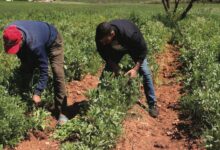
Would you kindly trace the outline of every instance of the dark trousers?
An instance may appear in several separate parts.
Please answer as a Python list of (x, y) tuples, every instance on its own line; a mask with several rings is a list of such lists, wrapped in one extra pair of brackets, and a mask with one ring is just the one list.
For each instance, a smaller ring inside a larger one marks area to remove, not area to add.
[[(55, 103), (54, 104), (55, 109), (60, 113), (64, 111), (66, 106), (67, 106), (67, 96), (65, 84), (64, 64), (64, 54), (63, 41), (62, 37), (59, 32), (57, 36), (57, 37), (54, 42), (53, 42), (49, 48), (47, 48), (49, 61), (50, 61), (51, 68), (53, 75), (54, 98)], [(32, 81), (34, 69), (36, 67), (30, 67), (30, 65), (22, 62), (21, 67), (22, 76), (23, 80), (22, 91), (25, 92), (29, 91), (32, 84)]]
[(64, 54), (63, 41), (62, 37), (59, 32), (56, 39), (54, 42), (53, 42), (48, 51), (49, 60), (50, 62), (53, 75), (54, 96), (55, 106), (55, 108), (59, 110), (60, 112), (64, 112), (64, 110), (67, 105), (67, 96), (65, 84), (64, 64)]

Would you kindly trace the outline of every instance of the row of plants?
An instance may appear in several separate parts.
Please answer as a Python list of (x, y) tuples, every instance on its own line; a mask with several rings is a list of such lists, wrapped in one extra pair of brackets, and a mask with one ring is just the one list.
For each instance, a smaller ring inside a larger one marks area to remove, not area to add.
[(220, 52), (219, 53), (220, 45), (220, 32), (219, 28), (220, 24), (220, 16), (215, 13), (209, 13), (213, 10), (211, 9), (197, 10), (192, 14), (194, 14), (178, 24), (179, 29), (175, 36), (178, 43), (181, 47), (181, 57), (180, 59), (183, 64), (184, 84), (184, 91), (186, 95), (182, 97), (181, 104), (183, 110), (183, 114), (189, 117), (197, 127), (196, 130), (192, 130), (192, 133), (196, 136), (201, 135), (205, 141), (205, 147), (208, 149), (215, 150), (220, 147), (220, 80), (220, 58), (219, 60)]
[[(0, 18), (0, 30), (3, 31), (4, 26), (15, 20), (39, 20), (54, 24), (63, 35), (65, 48), (65, 72), (67, 82), (73, 80), (80, 80), (86, 73), (95, 74), (102, 64), (102, 62), (96, 51), (94, 38), (96, 25), (101, 22), (119, 18), (126, 18), (131, 20), (139, 26), (148, 44), (149, 52), (148, 58), (154, 73), (157, 69), (152, 56), (160, 50), (169, 36), (168, 29), (164, 27), (162, 23), (152, 18), (153, 12), (161, 11), (158, 5), (147, 6), (147, 9), (141, 5), (129, 5), (125, 6), (119, 5), (102, 5), (98, 6), (92, 5), (72, 5), (15, 3), (11, 4), (5, 3), (1, 3)], [(65, 143), (62, 148), (74, 147), (78, 148), (82, 147), (91, 149), (95, 147), (101, 149), (112, 148), (121, 130), (121, 123), (127, 110), (138, 97), (136, 81), (130, 81), (126, 78), (120, 77), (114, 80), (109, 76), (99, 87), (90, 93), (88, 107), (86, 107), (86, 112), (71, 120), (67, 125), (56, 131), (54, 137), (60, 140), (66, 140), (72, 137), (79, 142), (73, 143)], [(31, 99), (31, 93), (21, 93), (19, 88), (21, 79), (19, 72), (19, 60), (14, 56), (9, 56), (0, 51), (0, 59), (3, 65), (0, 65), (0, 69), (1, 73), (0, 78), (1, 95), (0, 100), (1, 101), (0, 108), (1, 113), (0, 118), (0, 122), (5, 122), (4, 128), (0, 126), (1, 135), (0, 144), (2, 146), (10, 145), (15, 146), (18, 142), (24, 138), (28, 131), (35, 129), (43, 130), (46, 124), (45, 119), (49, 114), (45, 109), (34, 109)], [(47, 88), (42, 96), (45, 106), (53, 103), (52, 77), (50, 76)], [(120, 65), (123, 68), (129, 68), (130, 58), (126, 57)], [(33, 82), (37, 81), (37, 76), (35, 76)], [(17, 123), (15, 127), (13, 124), (16, 119)], [(129, 89), (127, 84), (130, 84)], [(16, 130), (20, 128), (19, 132)], [(3, 47), (1, 42), (0, 46)]]

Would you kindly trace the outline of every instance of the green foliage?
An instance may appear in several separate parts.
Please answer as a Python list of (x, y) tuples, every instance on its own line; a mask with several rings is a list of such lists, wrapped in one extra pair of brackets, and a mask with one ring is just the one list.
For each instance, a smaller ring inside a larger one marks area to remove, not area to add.
[(150, 67), (152, 71), (153, 77), (156, 77), (159, 67), (155, 61), (155, 55), (159, 53), (163, 50), (164, 46), (171, 37), (170, 29), (166, 27), (160, 22), (156, 20), (152, 19), (153, 20), (146, 20), (146, 22), (142, 25), (141, 30), (147, 43), (148, 51), (147, 58), (150, 65), (148, 66)]
[(76, 143), (67, 142), (61, 145), (61, 150), (74, 150), (72, 149), (77, 150), (90, 150), (90, 148), (86, 146), (82, 143), (78, 142), (79, 143)]
[(60, 0), (63, 1), (78, 2), (83, 4), (84, 3), (99, 3), (97, 4), (102, 3), (100, 4), (105, 3), (135, 3), (133, 4), (140, 3), (160, 3), (160, 1), (158, 0)]
[(76, 117), (71, 120), (54, 133), (54, 138), (62, 140), (62, 141), (70, 139), (76, 142), (72, 144), (66, 143), (68, 144), (63, 145), (63, 149), (108, 149), (113, 148), (116, 140), (118, 136), (121, 132), (122, 125), (121, 123), (128, 109), (138, 100), (139, 96), (139, 86), (137, 81), (128, 79), (123, 77), (113, 78), (109, 74), (105, 73), (105, 78), (100, 84), (98, 88), (89, 92), (89, 104), (90, 102), (89, 110), (84, 115)]
[(153, 54), (160, 52), (160, 51), (170, 38), (171, 36), (170, 30), (163, 25), (164, 24), (160, 22), (155, 20), (147, 20), (143, 26), (142, 26), (141, 30), (147, 43), (149, 51), (149, 55), (153, 57)]
[(33, 129), (39, 130), (43, 130), (48, 126), (49, 122), (48, 118), (50, 114), (51, 115), (49, 112), (41, 108), (40, 108), (33, 110), (33, 112), (31, 116), (32, 126)]
[(30, 127), (30, 120), (25, 115), (26, 106), (22, 103), (21, 102), (18, 97), (14, 97), (10, 96), (4, 93), (7, 93), (4, 88), (1, 87), (0, 90), (1, 94), (0, 101), (0, 125), (1, 123), (0, 132), (0, 144), (3, 145), (10, 145), (12, 146), (18, 143), (24, 136)]
[(219, 42), (220, 40), (219, 33), (220, 35), (219, 26), (219, 19), (213, 18), (212, 19), (212, 15), (201, 18), (202, 14), (197, 14), (199, 15), (189, 18), (183, 22), (179, 23), (182, 35), (178, 40), (183, 46), (181, 50), (181, 60), (183, 64), (183, 73), (186, 75), (184, 81), (185, 86), (184, 88), (187, 95), (183, 97), (181, 103), (184, 113), (186, 114), (202, 128), (206, 131), (203, 134), (203, 136), (206, 140), (206, 144), (207, 148), (213, 150), (219, 147), (219, 138), (220, 130), (218, 130), (220, 125), (219, 123), (220, 117), (220, 92), (220, 64), (218, 60), (219, 50), (220, 46)]
[(138, 26), (138, 28), (142, 28), (140, 27), (144, 24), (145, 20), (142, 18), (141, 18), (140, 14), (137, 14), (133, 11), (134, 12), (130, 13), (129, 20), (130, 20)]
[(216, 121), (219, 123), (216, 123), (216, 126), (212, 127), (212, 130), (206, 130), (205, 134), (204, 132), (204, 137), (206, 144), (206, 148), (209, 149), (215, 150), (219, 148), (220, 146), (220, 141), (219, 136), (220, 138), (220, 131), (219, 133), (220, 127), (220, 121), (218, 120)]
[[(11, 76), (13, 76), (13, 70), (17, 65), (16, 61), (18, 60), (14, 57), (11, 57), (7, 55), (2, 51), (0, 51), (0, 60), (2, 63), (0, 66), (1, 73), (0, 78), (0, 84), (5, 86), (6, 87), (10, 87), (11, 83), (9, 81)], [(0, 43), (0, 47), (2, 47), (1, 45), (1, 41)], [(2, 40), (1, 37), (0, 40)]]
[(155, 19), (161, 22), (167, 27), (171, 28), (175, 28), (177, 25), (176, 17), (169, 13), (165, 15), (162, 13), (160, 14), (158, 14), (154, 16)]

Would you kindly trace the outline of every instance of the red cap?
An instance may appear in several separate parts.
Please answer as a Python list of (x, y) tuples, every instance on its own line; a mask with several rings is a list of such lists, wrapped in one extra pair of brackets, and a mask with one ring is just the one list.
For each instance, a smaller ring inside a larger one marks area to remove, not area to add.
[(22, 34), (20, 30), (14, 25), (10, 25), (10, 26), (5, 29), (4, 29), (3, 33), (3, 37), (4, 43), (5, 52), (9, 54), (15, 54), (19, 51), (21, 42), (22, 40)]

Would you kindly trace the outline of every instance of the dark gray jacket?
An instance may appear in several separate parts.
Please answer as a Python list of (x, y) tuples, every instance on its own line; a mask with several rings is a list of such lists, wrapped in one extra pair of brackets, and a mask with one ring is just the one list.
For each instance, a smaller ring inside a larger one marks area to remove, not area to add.
[[(135, 24), (128, 20), (122, 19), (124, 20), (114, 20), (109, 23), (116, 28), (116, 37), (119, 42), (122, 46), (128, 50), (128, 52), (127, 52), (135, 61), (140, 60), (144, 60), (146, 56), (147, 52), (147, 46), (142, 34), (138, 28)], [(97, 50), (101, 56), (105, 61), (111, 60), (112, 52), (113, 51), (110, 45), (103, 46), (96, 37), (96, 42)]]

